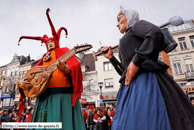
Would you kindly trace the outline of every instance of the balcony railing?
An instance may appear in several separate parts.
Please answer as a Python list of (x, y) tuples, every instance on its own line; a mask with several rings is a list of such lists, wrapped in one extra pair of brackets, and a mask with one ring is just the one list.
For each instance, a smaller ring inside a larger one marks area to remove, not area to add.
[(188, 79), (194, 79), (194, 72), (185, 72), (185, 77)]

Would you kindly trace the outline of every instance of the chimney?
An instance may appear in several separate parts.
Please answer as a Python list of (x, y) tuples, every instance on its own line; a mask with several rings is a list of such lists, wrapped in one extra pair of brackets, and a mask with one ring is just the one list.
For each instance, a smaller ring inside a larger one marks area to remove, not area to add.
[(26, 58), (26, 63), (30, 62), (30, 53)]

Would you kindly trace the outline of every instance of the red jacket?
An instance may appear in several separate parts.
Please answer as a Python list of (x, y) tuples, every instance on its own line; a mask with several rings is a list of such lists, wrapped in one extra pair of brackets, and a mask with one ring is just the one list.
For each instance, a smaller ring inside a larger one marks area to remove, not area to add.
[(86, 125), (87, 116), (87, 112), (82, 112), (83, 120), (84, 118), (84, 122)]
[(26, 121), (27, 122), (31, 122), (32, 114), (30, 113), (27, 118)]
[[(113, 119), (114, 114), (114, 110), (112, 110), (109, 114), (110, 119), (112, 117)], [(112, 125), (112, 120), (110, 120), (109, 124)]]
[(17, 118), (15, 122), (21, 122), (20, 118)]

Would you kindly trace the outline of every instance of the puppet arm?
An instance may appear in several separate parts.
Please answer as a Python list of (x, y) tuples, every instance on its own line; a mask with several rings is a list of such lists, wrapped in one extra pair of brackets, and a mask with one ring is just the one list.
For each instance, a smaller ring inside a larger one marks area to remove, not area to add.
[(113, 52), (111, 47), (110, 46), (106, 46), (102, 48), (101, 51), (102, 52), (104, 52), (109, 51), (107, 53), (103, 54), (105, 58), (106, 56), (107, 60), (108, 58), (109, 60), (114, 67), (118, 74), (121, 75), (122, 75), (123, 71), (123, 69), (121, 68), (123, 68), (120, 62), (113, 56)]

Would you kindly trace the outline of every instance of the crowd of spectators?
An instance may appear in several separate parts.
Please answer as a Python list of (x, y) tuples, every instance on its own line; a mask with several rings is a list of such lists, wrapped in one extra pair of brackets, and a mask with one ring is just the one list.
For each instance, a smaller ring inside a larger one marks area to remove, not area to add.
[(82, 108), (82, 113), (84, 121), (86, 128), (86, 130), (111, 130), (111, 127), (113, 119), (115, 108), (113, 105), (111, 108), (107, 108), (104, 106), (101, 108), (96, 108), (90, 109), (88, 106), (85, 110), (85, 108)]
[(0, 124), (3, 122), (30, 122), (31, 120), (34, 109), (34, 108), (30, 106), (26, 108), (26, 109), (22, 111), (21, 115), (19, 117), (18, 109), (17, 105), (14, 105), (13, 108), (9, 108), (9, 109), (4, 108), (4, 109), (0, 111)]

